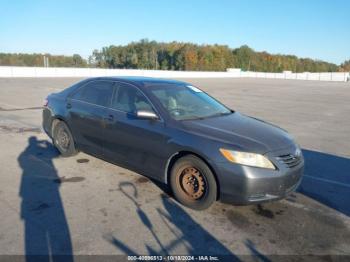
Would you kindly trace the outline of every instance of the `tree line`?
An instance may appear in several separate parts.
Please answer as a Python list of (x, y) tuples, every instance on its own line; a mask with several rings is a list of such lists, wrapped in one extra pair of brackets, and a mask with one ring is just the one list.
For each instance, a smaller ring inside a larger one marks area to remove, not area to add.
[[(132, 42), (126, 45), (112, 45), (104, 47), (99, 50), (94, 50), (91, 56), (86, 60), (77, 54), (70, 56), (57, 56), (45, 54), (49, 59), (50, 66), (55, 67), (86, 67), (109, 68), (138, 69), (173, 70), (196, 71), (226, 71), (227, 68), (240, 68), (244, 71), (277, 72), (281, 72), (286, 70), (296, 72), (325, 72), (350, 71), (350, 60), (346, 61), (340, 65), (307, 58), (299, 58), (293, 55), (288, 55), (272, 54), (265, 52), (257, 52), (245, 45), (238, 48), (233, 49), (225, 45), (200, 45), (191, 43), (173, 42), (166, 43), (153, 41), (145, 39), (136, 42)], [(43, 66), (43, 54), (10, 54), (0, 53), (0, 65), (33, 66)]]
[(75, 54), (72, 56), (57, 55), (43, 54), (34, 54), (12, 53), (0, 53), (0, 66), (27, 66), (40, 67), (44, 66), (44, 57), (48, 58), (50, 68), (51, 67), (87, 67), (87, 61), (77, 54)]
[(344, 64), (343, 62), (340, 67), (340, 71), (346, 72), (350, 72), (350, 59), (345, 61), (344, 60)]

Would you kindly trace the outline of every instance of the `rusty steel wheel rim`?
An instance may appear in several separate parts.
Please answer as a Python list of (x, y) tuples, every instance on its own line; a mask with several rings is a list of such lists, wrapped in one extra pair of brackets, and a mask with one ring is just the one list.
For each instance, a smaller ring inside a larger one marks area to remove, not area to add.
[(188, 166), (183, 169), (179, 172), (180, 174), (178, 177), (178, 183), (185, 196), (191, 200), (197, 200), (201, 198), (206, 194), (207, 188), (207, 184), (205, 178), (201, 173), (199, 170), (192, 166)]

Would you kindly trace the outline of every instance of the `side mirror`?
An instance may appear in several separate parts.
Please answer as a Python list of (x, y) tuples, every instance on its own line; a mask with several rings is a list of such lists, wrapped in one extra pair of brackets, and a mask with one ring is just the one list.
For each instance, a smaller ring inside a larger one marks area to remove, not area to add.
[(153, 120), (159, 119), (159, 118), (153, 111), (145, 110), (138, 110), (136, 114), (138, 118), (142, 119), (146, 119)]

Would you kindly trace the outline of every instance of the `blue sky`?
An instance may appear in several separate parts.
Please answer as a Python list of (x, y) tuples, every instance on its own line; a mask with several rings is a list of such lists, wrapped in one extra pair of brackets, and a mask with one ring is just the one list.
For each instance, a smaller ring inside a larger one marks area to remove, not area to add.
[(48, 52), (54, 54), (64, 54), (69, 55), (75, 53), (88, 57), (93, 50), (112, 44), (124, 44), (144, 38), (160, 41), (185, 41), (203, 44), (225, 44), (231, 47), (237, 47), (246, 44), (258, 51), (267, 51), (271, 53), (294, 54), (301, 57), (307, 57), (320, 59), (338, 64), (350, 58), (350, 0), (248, 0), (244, 1), (226, 0), (186, 0), (132, 0), (128, 1), (86, 0), (59, 0), (55, 1), (31, 0), (0, 0), (1, 13), (0, 18), (0, 52)]

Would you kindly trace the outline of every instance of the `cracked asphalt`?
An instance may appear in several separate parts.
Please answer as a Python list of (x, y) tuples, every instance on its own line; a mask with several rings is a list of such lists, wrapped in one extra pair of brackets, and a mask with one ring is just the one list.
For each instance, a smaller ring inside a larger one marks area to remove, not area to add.
[[(268, 121), (288, 130), (296, 139), (303, 149), (306, 160), (305, 176), (299, 190), (284, 200), (256, 206), (235, 206), (217, 203), (207, 210), (199, 212), (183, 207), (174, 200), (169, 189), (129, 170), (108, 163), (83, 153), (71, 158), (61, 158), (48, 138), (41, 130), (41, 106), (47, 94), (60, 90), (79, 80), (72, 78), (36, 78), (4, 79), (0, 80), (0, 211), (1, 215), (0, 232), (0, 255), (63, 254), (73, 255), (164, 254), (178, 255), (195, 254), (230, 255), (236, 259), (247, 260), (246, 255), (254, 255), (263, 261), (274, 260), (274, 255), (350, 255), (350, 83), (338, 83), (256, 79), (186, 79), (191, 83), (200, 87), (232, 108), (246, 114)], [(330, 257), (317, 257), (328, 261)]]

